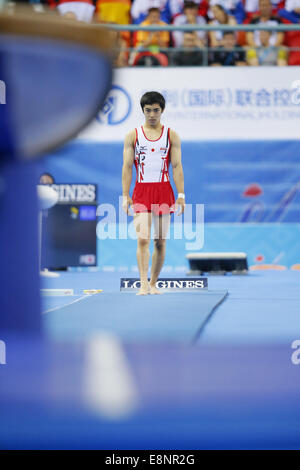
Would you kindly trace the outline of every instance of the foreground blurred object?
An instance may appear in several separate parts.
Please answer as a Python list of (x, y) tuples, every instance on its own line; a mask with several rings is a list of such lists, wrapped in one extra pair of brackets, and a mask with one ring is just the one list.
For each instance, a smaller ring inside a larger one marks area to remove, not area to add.
[(0, 175), (3, 182), (0, 204), (1, 227), (0, 236), (0, 256), (2, 261), (0, 271), (1, 292), (0, 303), (0, 330), (2, 338), (5, 331), (41, 332), (39, 296), (38, 238), (38, 209), (36, 189), (37, 174), (36, 163), (28, 161), (60, 145), (74, 136), (93, 119), (101, 107), (111, 84), (112, 76), (110, 49), (113, 45), (114, 39), (109, 30), (61, 18), (55, 13), (35, 13), (30, 6), (19, 6), (13, 10), (3, 10), (0, 14), (0, 130)]
[(43, 14), (30, 11), (24, 8), (14, 15), (3, 12), (0, 16), (0, 71), (1, 79), (6, 85), (6, 106), (0, 108), (0, 127), (6, 131), (0, 134), (0, 151), (2, 160), (4, 155), (28, 157), (50, 150), (74, 136), (96, 115), (102, 104), (111, 82), (111, 71), (108, 50), (112, 42), (112, 37), (107, 29), (62, 19), (55, 14)]

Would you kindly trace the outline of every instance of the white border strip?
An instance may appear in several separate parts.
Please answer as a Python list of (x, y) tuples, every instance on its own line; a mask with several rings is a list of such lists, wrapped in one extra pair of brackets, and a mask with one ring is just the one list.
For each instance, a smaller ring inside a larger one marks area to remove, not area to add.
[(41, 288), (40, 291), (41, 295), (44, 296), (73, 296), (74, 294), (74, 289), (64, 288), (66, 289), (47, 289)]

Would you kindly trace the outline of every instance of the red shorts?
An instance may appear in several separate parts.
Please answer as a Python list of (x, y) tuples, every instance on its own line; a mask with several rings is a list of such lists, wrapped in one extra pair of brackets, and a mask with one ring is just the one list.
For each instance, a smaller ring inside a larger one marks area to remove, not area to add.
[(156, 215), (160, 215), (173, 213), (175, 209), (175, 199), (172, 187), (170, 182), (156, 182), (144, 183), (136, 182), (132, 196), (134, 213), (147, 212), (152, 212)]

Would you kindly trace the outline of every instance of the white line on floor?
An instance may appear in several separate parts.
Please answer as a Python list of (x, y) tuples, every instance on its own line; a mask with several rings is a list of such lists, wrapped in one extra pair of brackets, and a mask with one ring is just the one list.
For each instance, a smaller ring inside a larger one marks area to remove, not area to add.
[(137, 389), (130, 365), (125, 355), (121, 344), (118, 338), (110, 333), (102, 332), (92, 337), (87, 346), (87, 357), (85, 369), (84, 394), (87, 404), (92, 411), (108, 419), (120, 419), (126, 417), (137, 409), (139, 401)]
[(77, 299), (76, 299), (69, 303), (59, 306), (52, 308), (42, 312), (42, 314), (44, 314), (61, 309), (65, 307), (73, 304), (81, 300), (87, 298), (85, 299), (92, 297), (93, 295), (97, 295), (96, 292), (95, 294), (87, 295), (86, 294), (82, 296)]

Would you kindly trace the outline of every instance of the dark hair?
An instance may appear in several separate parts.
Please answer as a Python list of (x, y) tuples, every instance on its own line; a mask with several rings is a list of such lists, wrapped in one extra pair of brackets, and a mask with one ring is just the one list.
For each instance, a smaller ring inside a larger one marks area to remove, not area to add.
[(183, 11), (187, 8), (191, 8), (198, 9), (198, 5), (195, 2), (191, 1), (186, 1), (184, 2)]
[(228, 21), (228, 14), (227, 12), (222, 5), (218, 4), (215, 4), (214, 6), (224, 13), (226, 20), (227, 23)]
[(45, 172), (41, 174), (39, 180), (39, 184), (41, 180), (41, 179), (43, 176), (47, 176), (52, 179), (53, 183), (51, 184), (55, 183), (54, 177), (49, 173)]
[(231, 30), (228, 30), (223, 32), (223, 37), (227, 35), (234, 35), (235, 37), (235, 32)]
[(214, 6), (221, 10), (225, 13), (226, 13), (226, 11), (222, 5), (220, 4), (215, 4)]
[(163, 96), (163, 95), (158, 92), (152, 91), (148, 92), (147, 92), (141, 97), (140, 104), (143, 111), (146, 105), (150, 105), (158, 103), (163, 111), (165, 107), (165, 100)]
[(155, 12), (159, 12), (160, 14), (160, 9), (157, 7), (151, 7), (150, 9), (149, 7), (148, 14), (155, 11)]

